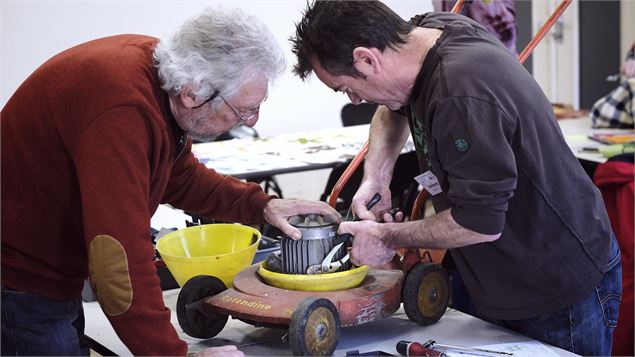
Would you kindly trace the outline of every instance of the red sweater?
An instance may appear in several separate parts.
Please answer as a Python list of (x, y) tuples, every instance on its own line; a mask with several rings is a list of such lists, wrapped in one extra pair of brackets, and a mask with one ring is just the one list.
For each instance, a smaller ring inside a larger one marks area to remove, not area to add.
[(113, 236), (124, 248), (133, 292), (130, 306), (123, 314), (108, 317), (120, 338), (135, 355), (184, 355), (187, 349), (170, 322), (170, 313), (164, 304), (153, 260), (154, 251), (149, 237), (151, 217), (161, 202), (212, 218), (248, 223), (262, 223), (264, 207), (269, 198), (259, 186), (221, 175), (199, 163), (190, 151), (191, 143), (176, 125), (169, 108), (167, 94), (161, 89), (151, 55), (157, 39), (138, 35), (121, 35), (88, 42), (58, 54), (38, 68), (18, 89), (1, 111), (1, 195), (2, 283), (16, 290), (33, 292), (53, 299), (71, 299), (79, 297), (88, 272), (87, 248), (97, 235)]

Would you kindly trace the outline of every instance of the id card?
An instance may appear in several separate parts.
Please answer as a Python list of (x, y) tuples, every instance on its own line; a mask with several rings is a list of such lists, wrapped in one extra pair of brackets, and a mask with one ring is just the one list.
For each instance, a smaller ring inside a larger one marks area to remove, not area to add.
[(434, 196), (442, 192), (441, 187), (436, 176), (429, 170), (419, 175), (414, 178), (430, 195)]

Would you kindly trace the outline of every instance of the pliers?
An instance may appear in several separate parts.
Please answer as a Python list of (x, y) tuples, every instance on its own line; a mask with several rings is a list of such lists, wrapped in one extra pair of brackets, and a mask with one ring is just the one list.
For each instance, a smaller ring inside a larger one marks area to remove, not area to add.
[(350, 253), (348, 253), (342, 258), (336, 261), (332, 261), (334, 257), (341, 249), (345, 242), (342, 242), (333, 247), (323, 260), (321, 264), (311, 265), (307, 270), (307, 274), (312, 275), (316, 274), (331, 273), (335, 272), (339, 269), (348, 261), (350, 257)]

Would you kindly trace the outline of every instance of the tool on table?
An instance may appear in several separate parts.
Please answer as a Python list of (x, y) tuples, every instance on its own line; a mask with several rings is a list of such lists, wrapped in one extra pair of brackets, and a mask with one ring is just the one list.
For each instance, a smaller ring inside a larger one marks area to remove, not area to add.
[(404, 356), (436, 356), (443, 357), (447, 356), (445, 353), (428, 348), (418, 342), (414, 342), (402, 340), (397, 343), (396, 348), (397, 352)]
[(599, 148), (597, 147), (584, 147), (580, 149), (579, 148), (579, 152), (599, 152)]
[(395, 356), (395, 355), (384, 351), (378, 350), (365, 352), (361, 352), (358, 350), (352, 350), (346, 352), (346, 356)]
[(493, 350), (484, 349), (480, 348), (473, 347), (455, 346), (457, 345), (440, 344), (433, 340), (429, 340), (422, 344), (425, 348), (438, 348), (448, 350), (453, 350), (457, 352), (465, 351), (468, 352), (480, 352), (492, 354), (513, 355), (513, 353)]
[[(321, 263), (310, 266), (307, 270), (307, 274), (313, 275), (316, 274), (333, 273), (342, 267), (350, 258), (350, 253), (348, 253), (343, 257), (336, 261), (332, 261), (334, 256), (337, 254), (345, 243), (352, 239), (352, 235), (348, 234), (343, 234), (337, 240), (341, 243), (336, 244), (326, 256)], [(381, 200), (381, 195), (377, 192), (365, 207), (369, 210)], [(357, 221), (357, 219), (353, 214), (353, 221)], [(348, 219), (351, 211), (349, 208), (349, 213), (346, 217)]]

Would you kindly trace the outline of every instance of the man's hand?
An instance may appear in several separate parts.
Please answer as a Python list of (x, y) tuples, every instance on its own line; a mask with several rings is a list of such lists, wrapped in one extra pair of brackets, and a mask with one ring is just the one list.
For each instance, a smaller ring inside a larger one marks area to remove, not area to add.
[(286, 235), (291, 238), (296, 240), (301, 238), (301, 233), (299, 230), (288, 223), (288, 218), (296, 215), (313, 213), (328, 216), (333, 216), (337, 221), (342, 217), (336, 210), (324, 202), (318, 201), (313, 201), (301, 199), (271, 199), (264, 208), (264, 219), (270, 224), (280, 229)]
[(236, 346), (232, 345), (224, 345), (226, 346), (211, 347), (193, 354), (192, 356), (197, 357), (244, 357), (244, 353), (238, 350)]
[[(352, 210), (360, 220), (369, 220), (378, 221), (387, 212), (391, 209), (391, 193), (387, 185), (372, 181), (366, 180), (361, 184), (352, 201)], [(366, 206), (377, 192), (381, 195), (381, 200), (369, 211)]]
[(391, 260), (396, 253), (395, 249), (387, 247), (383, 240), (384, 236), (381, 230), (381, 224), (370, 220), (355, 222), (343, 222), (339, 225), (338, 234), (342, 234), (349, 233), (354, 236), (353, 245), (350, 254), (350, 261), (357, 266), (366, 264), (372, 267), (379, 267), (391, 261)]

